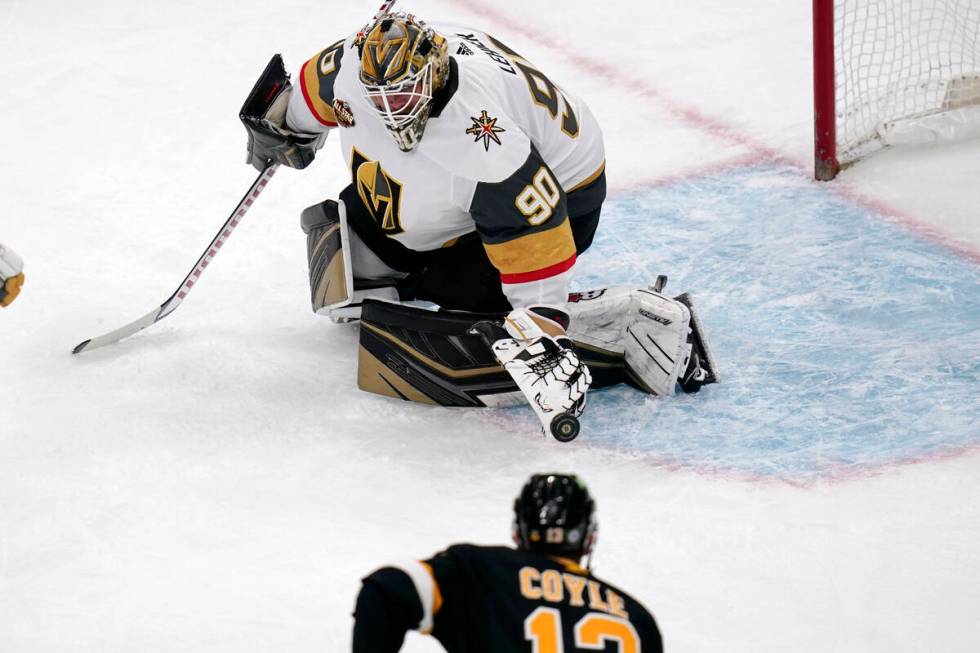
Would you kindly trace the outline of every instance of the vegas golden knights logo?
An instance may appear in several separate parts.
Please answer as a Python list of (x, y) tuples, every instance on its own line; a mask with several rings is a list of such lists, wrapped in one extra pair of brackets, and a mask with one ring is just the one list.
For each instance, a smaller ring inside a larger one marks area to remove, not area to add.
[(354, 147), (352, 151), (351, 168), (352, 180), (364, 205), (384, 233), (388, 235), (400, 234), (404, 231), (400, 223), (400, 202), (402, 190), (402, 184), (388, 175), (379, 162), (369, 160)]
[(368, 56), (364, 57), (366, 64), (366, 69), (370, 68), (373, 78), (396, 78), (406, 64), (406, 52), (408, 44), (408, 39), (404, 37), (399, 38), (391, 38), (373, 43), (369, 41), (367, 45)]
[(417, 37), (421, 35), (420, 30), (401, 21), (394, 21), (386, 28), (383, 22), (376, 24), (370, 33), (364, 37), (361, 53), (361, 63), (362, 75), (373, 83), (396, 83), (411, 72), (409, 64), (420, 41)]

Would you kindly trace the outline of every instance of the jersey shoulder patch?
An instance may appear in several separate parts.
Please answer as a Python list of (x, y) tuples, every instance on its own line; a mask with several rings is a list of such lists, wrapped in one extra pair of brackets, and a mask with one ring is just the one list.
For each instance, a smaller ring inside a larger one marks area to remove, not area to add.
[(334, 127), (339, 123), (334, 103), (335, 99), (334, 87), (347, 47), (347, 39), (341, 39), (326, 48), (304, 63), (300, 72), (300, 86), (307, 105), (316, 119), (323, 125)]

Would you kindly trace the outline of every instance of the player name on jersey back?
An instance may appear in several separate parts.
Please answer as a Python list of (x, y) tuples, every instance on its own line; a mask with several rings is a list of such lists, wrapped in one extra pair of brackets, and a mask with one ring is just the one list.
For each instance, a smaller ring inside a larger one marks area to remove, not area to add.
[(519, 572), (520, 591), (525, 598), (537, 601), (542, 600), (553, 603), (566, 603), (574, 607), (587, 607), (592, 610), (598, 610), (625, 619), (629, 618), (624, 599), (610, 588), (604, 587), (598, 581), (575, 574), (551, 569), (540, 570), (526, 565)]

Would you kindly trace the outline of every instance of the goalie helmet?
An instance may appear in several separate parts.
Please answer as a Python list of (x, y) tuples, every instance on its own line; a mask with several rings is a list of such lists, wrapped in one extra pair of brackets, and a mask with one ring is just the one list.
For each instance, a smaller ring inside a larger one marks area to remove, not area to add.
[(420, 140), (431, 112), (435, 93), (445, 85), (450, 70), (447, 40), (410, 14), (399, 13), (386, 16), (361, 30), (355, 40), (359, 54), (359, 77), (366, 98), (376, 111), (402, 151), (411, 151)]
[(570, 556), (577, 559), (590, 553), (595, 542), (597, 531), (594, 501), (583, 481), (575, 475), (553, 474), (533, 475), (524, 486), (514, 505), (515, 516), (513, 537), (518, 548), (549, 554)]

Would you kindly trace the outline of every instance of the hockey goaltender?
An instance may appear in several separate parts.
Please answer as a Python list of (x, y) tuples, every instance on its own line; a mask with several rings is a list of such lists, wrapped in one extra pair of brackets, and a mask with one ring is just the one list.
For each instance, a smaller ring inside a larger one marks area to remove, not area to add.
[(645, 288), (615, 287), (569, 294), (569, 283), (576, 258), (591, 245), (606, 194), (605, 155), (601, 130), (586, 104), (501, 41), (475, 28), (429, 26), (409, 13), (380, 13), (372, 23), (323, 49), (300, 67), (293, 86), (279, 54), (272, 58), (240, 112), (249, 134), (249, 162), (261, 171), (273, 163), (305, 169), (330, 132), (336, 129), (352, 182), (338, 196), (304, 210), (313, 309), (337, 322), (360, 322), (359, 388), (388, 396), (446, 406), (494, 406), (526, 401), (558, 440), (574, 439), (589, 389), (625, 382), (654, 395), (671, 396), (678, 385), (688, 393), (718, 380), (717, 367), (688, 295), (663, 295), (665, 277)]

